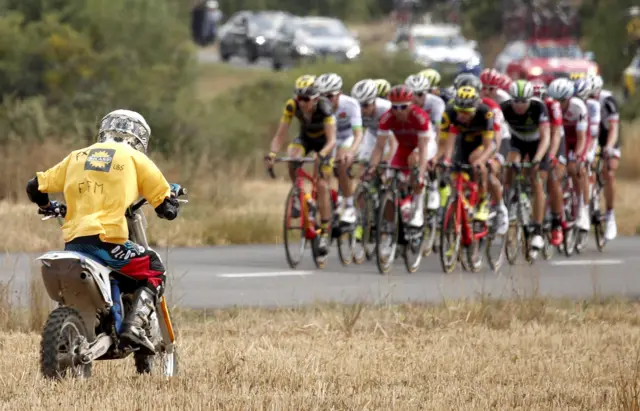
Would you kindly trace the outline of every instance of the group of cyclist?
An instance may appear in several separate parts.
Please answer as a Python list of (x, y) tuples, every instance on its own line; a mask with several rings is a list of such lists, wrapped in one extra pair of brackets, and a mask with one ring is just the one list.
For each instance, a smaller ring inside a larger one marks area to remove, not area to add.
[[(344, 210), (341, 215), (341, 224), (355, 224), (357, 217), (353, 196), (353, 184), (347, 170), (355, 159), (368, 162), (367, 176), (372, 175), (383, 160), (395, 167), (418, 167), (412, 181), (414, 212), (407, 224), (416, 228), (424, 225), (424, 177), (440, 163), (449, 164), (453, 162), (475, 166), (480, 179), (480, 200), (474, 218), (486, 219), (494, 209), (497, 235), (505, 235), (509, 226), (509, 213), (504, 198), (509, 199), (514, 170), (504, 165), (526, 161), (533, 164), (529, 174), (533, 196), (531, 248), (540, 250), (544, 245), (542, 226), (547, 208), (545, 181), (552, 218), (551, 244), (558, 247), (563, 241), (564, 214), (562, 181), (567, 171), (580, 200), (576, 224), (580, 230), (588, 231), (590, 227), (589, 202), (589, 180), (586, 173), (598, 149), (606, 165), (604, 170), (606, 213), (605, 240), (612, 240), (617, 234), (614, 212), (615, 174), (620, 156), (618, 129), (618, 105), (611, 92), (603, 89), (603, 79), (597, 75), (554, 79), (548, 86), (541, 80), (514, 80), (494, 69), (471, 69), (459, 72), (451, 87), (441, 87), (441, 76), (435, 69), (427, 69), (407, 77), (403, 84), (393, 86), (384, 79), (363, 79), (354, 85), (349, 96), (343, 93), (343, 81), (338, 74), (305, 75), (296, 79), (294, 96), (286, 102), (278, 130), (272, 141), (267, 160), (269, 167), (282, 145), (294, 116), (301, 122), (300, 133), (288, 147), (288, 156), (301, 157), (316, 151), (320, 175), (318, 198), (321, 221), (320, 253), (327, 254), (331, 214), (329, 178), (336, 159), (340, 189), (344, 197)], [(435, 195), (448, 196), (445, 188)], [(290, 172), (292, 180), (296, 177), (291, 167)]]

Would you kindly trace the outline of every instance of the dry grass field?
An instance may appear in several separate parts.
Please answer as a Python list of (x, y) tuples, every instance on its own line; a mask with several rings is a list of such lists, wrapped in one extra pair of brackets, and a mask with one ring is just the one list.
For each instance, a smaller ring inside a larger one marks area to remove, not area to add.
[(85, 381), (64, 380), (56, 383), (41, 379), (38, 368), (39, 335), (37, 331), (47, 312), (38, 283), (33, 283), (30, 312), (18, 310), (0, 292), (0, 349), (3, 355), (0, 377), (0, 410), (65, 410), (69, 409), (148, 410), (500, 410), (639, 410), (640, 382), (640, 303), (625, 301), (550, 301), (532, 297), (509, 301), (448, 301), (438, 305), (318, 305), (295, 309), (270, 309), (233, 308), (205, 311), (174, 311), (179, 333), (179, 375), (173, 379), (135, 374), (132, 360), (95, 363), (93, 377)]

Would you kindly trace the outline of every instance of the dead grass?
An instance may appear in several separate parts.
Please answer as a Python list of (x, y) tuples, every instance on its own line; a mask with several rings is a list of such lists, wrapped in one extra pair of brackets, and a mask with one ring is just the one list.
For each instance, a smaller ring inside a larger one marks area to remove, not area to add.
[(590, 302), (555, 301), (535, 299), (508, 301), (452, 301), (435, 306), (414, 304), (374, 306), (359, 304), (348, 306), (330, 304), (294, 309), (227, 309), (204, 311), (175, 311), (180, 330), (180, 376), (170, 380), (156, 377), (136, 377), (131, 360), (95, 363), (91, 380), (50, 383), (38, 376), (38, 333), (0, 332), (3, 371), (0, 381), (0, 409), (124, 409), (327, 410), (331, 409), (422, 410), (548, 410), (552, 409), (583, 410), (637, 410), (640, 385), (638, 356), (640, 303), (624, 301)]

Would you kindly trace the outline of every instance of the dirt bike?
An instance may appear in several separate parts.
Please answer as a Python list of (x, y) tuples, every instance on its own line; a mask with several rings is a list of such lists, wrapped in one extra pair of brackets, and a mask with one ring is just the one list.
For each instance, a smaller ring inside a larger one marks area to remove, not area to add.
[[(144, 352), (138, 347), (122, 347), (117, 335), (122, 323), (135, 299), (134, 295), (138, 281), (113, 269), (82, 253), (71, 251), (49, 251), (36, 259), (42, 262), (41, 273), (45, 287), (50, 298), (58, 303), (58, 307), (50, 313), (42, 331), (40, 358), (40, 370), (45, 377), (55, 379), (66, 377), (86, 378), (91, 376), (93, 361), (123, 359), (133, 353), (136, 371), (141, 374), (150, 374), (154, 368), (154, 360), (158, 362), (163, 376), (175, 376), (177, 372), (177, 361), (176, 338), (165, 296), (161, 293), (157, 298), (157, 302), (148, 322), (147, 335), (155, 347), (155, 353)], [(146, 233), (146, 219), (141, 209), (147, 202), (142, 198), (127, 209), (126, 214), (130, 240), (148, 249)], [(62, 225), (66, 212), (66, 206), (60, 205), (54, 212), (38, 209), (44, 220), (56, 217)], [(186, 190), (176, 185), (174, 193), (178, 197), (186, 194)], [(177, 200), (185, 204), (189, 200)]]

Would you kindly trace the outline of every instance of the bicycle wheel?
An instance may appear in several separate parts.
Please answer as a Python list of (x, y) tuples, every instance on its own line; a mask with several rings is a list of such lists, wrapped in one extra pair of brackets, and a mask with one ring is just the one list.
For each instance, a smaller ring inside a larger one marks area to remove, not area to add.
[(371, 260), (375, 252), (375, 239), (374, 226), (377, 217), (373, 197), (365, 185), (359, 185), (354, 196), (356, 202), (356, 206), (358, 214), (358, 222), (354, 231), (357, 243), (354, 258), (359, 265), (362, 261), (361, 258), (365, 258)]
[(506, 236), (497, 234), (496, 229), (497, 223), (496, 219), (497, 215), (494, 214), (493, 218), (489, 220), (489, 233), (486, 238), (485, 255), (486, 253), (487, 262), (490, 268), (494, 272), (498, 272), (502, 266), (506, 257)]
[(449, 201), (445, 207), (445, 211), (440, 230), (440, 237), (439, 252), (442, 269), (446, 273), (450, 273), (455, 269), (459, 257), (461, 240), (461, 229), (455, 225), (457, 220), (458, 220), (456, 199), (454, 199)]
[[(399, 233), (399, 213), (397, 207), (397, 194), (390, 190), (385, 190), (380, 197), (380, 206), (378, 212), (376, 236), (376, 262), (378, 269), (381, 274), (385, 274), (389, 273), (396, 255)], [(390, 221), (385, 215), (385, 211), (393, 214)]]
[(422, 252), (423, 257), (430, 255), (434, 248), (434, 244), (436, 239), (437, 231), (437, 210), (431, 210), (427, 208), (428, 200), (428, 191), (426, 196), (425, 194), (424, 219), (424, 234)]
[[(286, 259), (291, 268), (296, 268), (302, 260), (306, 243), (304, 224), (304, 213), (307, 209), (302, 192), (295, 186), (290, 189), (285, 202), (285, 211), (283, 221), (283, 235)], [(298, 233), (299, 238), (297, 240), (295, 233)], [(296, 251), (299, 253), (296, 255)]]
[[(510, 265), (514, 265), (517, 261), (520, 250), (520, 246), (522, 242), (523, 231), (517, 214), (515, 219), (510, 216), (509, 227), (506, 236), (506, 258)], [(509, 210), (518, 210), (518, 203), (516, 203), (514, 207), (514, 202), (511, 198), (510, 201)]]
[(577, 215), (577, 199), (574, 191), (565, 194), (565, 218), (566, 220), (563, 226), (563, 236), (564, 234), (563, 246), (566, 257), (570, 257), (573, 253), (576, 243), (576, 234), (577, 229), (576, 225)]
[(552, 230), (551, 232), (550, 223), (546, 222), (543, 231), (544, 246), (542, 252), (544, 260), (549, 260), (553, 257), (554, 253), (554, 248), (551, 242)]
[[(465, 247), (466, 268), (469, 272), (475, 273), (479, 272), (482, 267), (482, 248), (484, 244), (483, 239), (477, 240), (473, 239), (471, 243)], [(474, 235), (475, 231), (472, 231), (472, 235)]]
[[(425, 228), (417, 229), (404, 226), (402, 234), (405, 236), (405, 241), (406, 243), (403, 248), (403, 257), (406, 269), (410, 273), (415, 273), (419, 267), (423, 256), (423, 249), (425, 244), (424, 242), (426, 233)], [(426, 226), (426, 221), (424, 221), (424, 222)]]
[(607, 241), (604, 236), (605, 230), (605, 221), (604, 214), (600, 208), (600, 196), (602, 188), (600, 181), (598, 178), (593, 188), (591, 211), (592, 209), (592, 224), (594, 228), (594, 234), (596, 247), (599, 252), (603, 252), (606, 246)]

